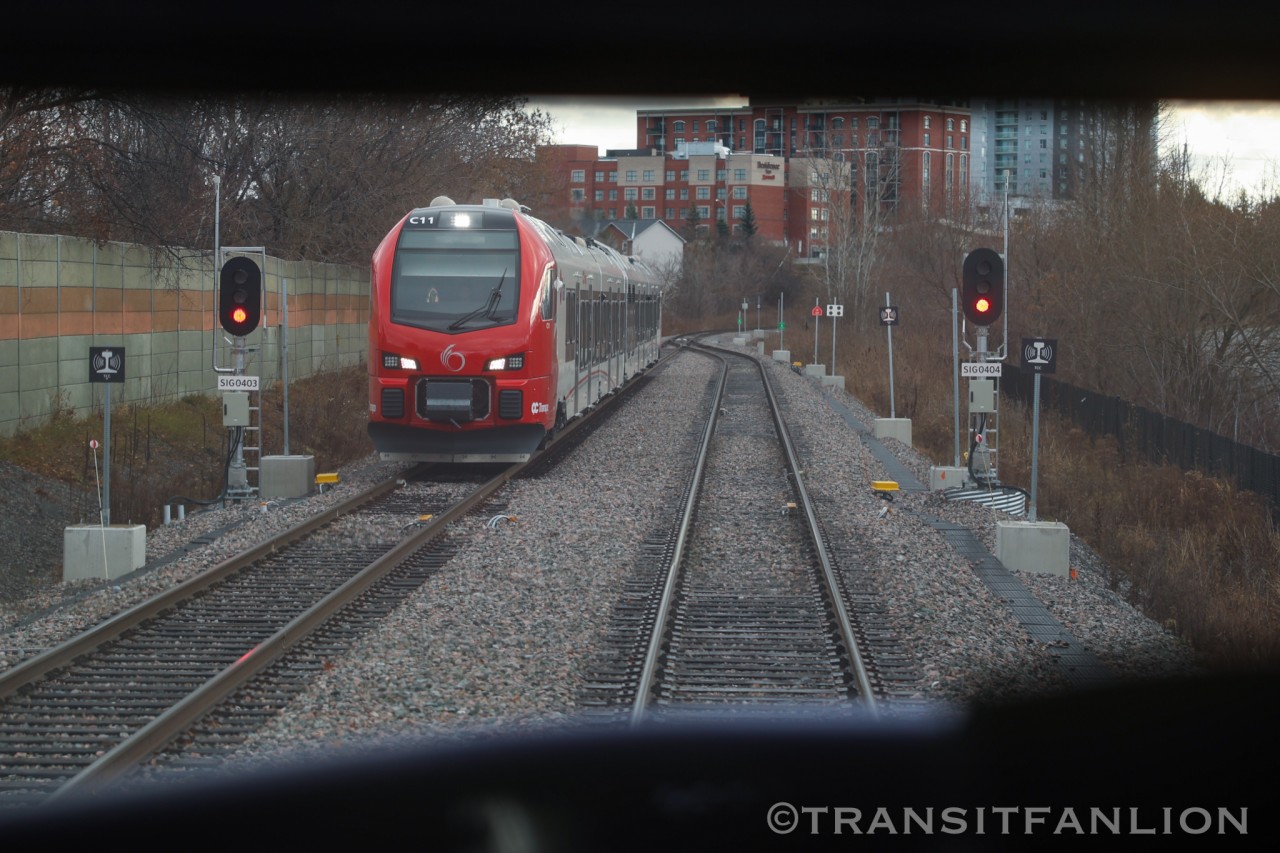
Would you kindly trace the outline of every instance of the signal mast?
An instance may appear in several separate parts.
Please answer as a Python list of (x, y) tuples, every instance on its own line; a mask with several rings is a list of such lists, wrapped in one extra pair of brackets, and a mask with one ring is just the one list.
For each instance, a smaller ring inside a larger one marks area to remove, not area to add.
[(1004, 274), (1004, 259), (994, 249), (980, 248), (972, 251), (965, 257), (962, 267), (962, 308), (966, 322), (974, 325), (977, 331), (976, 347), (970, 347), (971, 361), (962, 366), (962, 376), (969, 378), (969, 436), (968, 469), (970, 478), (977, 484), (991, 489), (998, 485), (997, 466), (998, 442), (998, 383), (1001, 372), (1001, 362), (1005, 356), (1006, 341), (1002, 341), (998, 350), (993, 353), (989, 348), (987, 328), (1003, 315), (1007, 284)]

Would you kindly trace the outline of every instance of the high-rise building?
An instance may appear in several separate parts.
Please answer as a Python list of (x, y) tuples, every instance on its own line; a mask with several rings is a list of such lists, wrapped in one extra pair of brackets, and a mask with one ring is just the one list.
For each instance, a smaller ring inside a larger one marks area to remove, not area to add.
[(752, 102), (743, 107), (637, 111), (637, 149), (607, 152), (602, 159), (590, 145), (550, 146), (538, 152), (555, 174), (549, 216), (589, 234), (601, 223), (624, 218), (658, 219), (680, 233), (720, 226), (737, 229), (750, 208), (758, 238), (794, 246), (799, 257), (821, 257), (827, 241), (835, 204), (867, 216), (909, 209), (941, 209), (965, 202), (970, 178), (970, 113), (964, 103), (907, 98), (818, 100)]

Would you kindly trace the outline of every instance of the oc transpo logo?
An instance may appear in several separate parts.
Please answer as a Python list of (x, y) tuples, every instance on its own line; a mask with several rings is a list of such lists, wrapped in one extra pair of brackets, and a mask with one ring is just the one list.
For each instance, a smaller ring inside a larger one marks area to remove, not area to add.
[(441, 352), (440, 361), (445, 368), (453, 372), (460, 372), (465, 366), (465, 357), (454, 349), (455, 345), (451, 344), (446, 349)]

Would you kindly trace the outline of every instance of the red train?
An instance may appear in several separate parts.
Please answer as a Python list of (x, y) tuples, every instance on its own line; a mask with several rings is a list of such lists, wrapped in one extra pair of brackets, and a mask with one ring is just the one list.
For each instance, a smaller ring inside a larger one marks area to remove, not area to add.
[(427, 207), (411, 210), (386, 236), (373, 254), (369, 335), (370, 394), (368, 432), (382, 459), (458, 462), (505, 462), (525, 460), (557, 429), (657, 361), (660, 346), (661, 288), (652, 268), (593, 241), (569, 237), (525, 213), (514, 200), (487, 200), (481, 205), (460, 205), (440, 196)]

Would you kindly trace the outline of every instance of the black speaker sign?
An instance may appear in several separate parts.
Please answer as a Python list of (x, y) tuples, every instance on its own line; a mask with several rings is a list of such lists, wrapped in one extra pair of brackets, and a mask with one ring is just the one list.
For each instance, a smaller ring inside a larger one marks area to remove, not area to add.
[(121, 347), (90, 347), (89, 358), (89, 383), (123, 383), (125, 379), (125, 349)]
[(1022, 338), (1022, 357), (1021, 368), (1023, 373), (1048, 374), (1056, 373), (1056, 357), (1058, 346), (1058, 339)]

